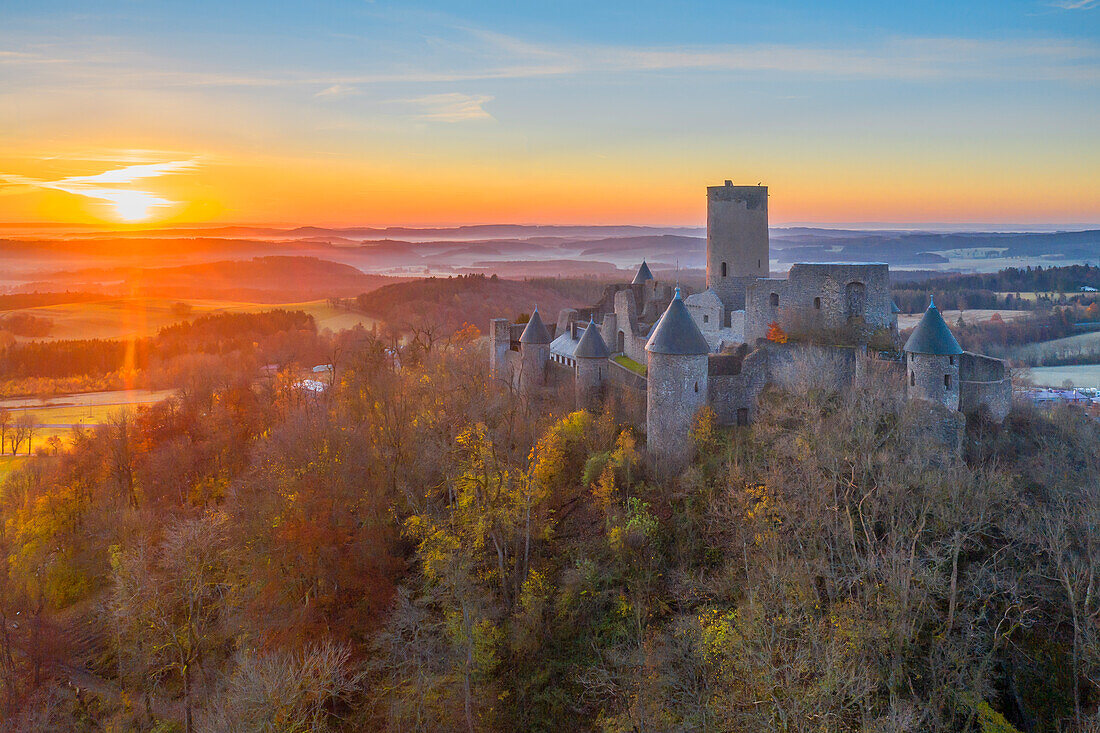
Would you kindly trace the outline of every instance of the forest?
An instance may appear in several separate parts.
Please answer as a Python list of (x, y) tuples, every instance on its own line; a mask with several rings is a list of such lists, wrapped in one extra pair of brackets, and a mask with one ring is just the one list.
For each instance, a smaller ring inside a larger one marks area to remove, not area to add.
[(1002, 427), (972, 418), (961, 458), (912, 440), (902, 429), (901, 388), (875, 372), (863, 387), (838, 394), (816, 384), (812, 373), (797, 391), (768, 393), (751, 428), (724, 429), (704, 410), (692, 431), (697, 456), (684, 473), (666, 478), (645, 459), (644, 436), (607, 411), (577, 412), (565, 391), (527, 398), (486, 380), (484, 343), (469, 326), (393, 359), (394, 342), (363, 329), (309, 337), (334, 358), (334, 386), (320, 394), (300, 390), (290, 370), (257, 380), (254, 359), (238, 359), (239, 369), (193, 370), (175, 398), (74, 434), (68, 448), (44, 449), (0, 485), (0, 728), (15, 731), (538, 731), (1097, 731), (1099, 724), (1100, 425), (1072, 407), (1045, 411), (1018, 405)]

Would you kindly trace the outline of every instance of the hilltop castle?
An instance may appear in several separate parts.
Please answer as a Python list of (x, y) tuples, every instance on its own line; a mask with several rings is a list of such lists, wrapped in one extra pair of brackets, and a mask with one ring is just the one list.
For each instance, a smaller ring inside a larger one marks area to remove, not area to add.
[(534, 393), (551, 382), (573, 379), (578, 407), (595, 407), (611, 388), (645, 394), (647, 443), (649, 455), (671, 470), (690, 457), (692, 421), (700, 408), (709, 404), (722, 425), (749, 425), (760, 393), (769, 385), (790, 388), (807, 380), (840, 388), (859, 382), (871, 359), (905, 375), (906, 398), (937, 406), (934, 428), (943, 440), (958, 444), (963, 413), (982, 411), (1000, 422), (1011, 405), (1011, 379), (1003, 361), (963, 351), (932, 303), (898, 355), (897, 308), (890, 297), (888, 265), (881, 263), (795, 263), (785, 278), (771, 278), (766, 186), (735, 186), (729, 181), (707, 189), (708, 212), (706, 290), (686, 296), (682, 287), (657, 281), (644, 260), (631, 283), (608, 286), (598, 304), (582, 309), (564, 309), (549, 327), (536, 309), (526, 325), (494, 318), (489, 333), (491, 375), (523, 393)]

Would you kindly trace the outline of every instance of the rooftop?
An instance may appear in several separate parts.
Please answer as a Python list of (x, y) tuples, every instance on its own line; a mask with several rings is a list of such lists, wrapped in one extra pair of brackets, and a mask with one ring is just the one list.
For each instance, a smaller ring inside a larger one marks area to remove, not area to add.
[(664, 313), (654, 326), (645, 348), (647, 352), (676, 355), (687, 355), (708, 354), (710, 350), (708, 343), (691, 316), (682, 298), (680, 289), (676, 288), (675, 296)]
[(903, 348), (904, 352), (934, 355), (955, 355), (962, 354), (963, 350), (953, 335), (933, 302), (929, 306), (924, 315), (906, 342)]

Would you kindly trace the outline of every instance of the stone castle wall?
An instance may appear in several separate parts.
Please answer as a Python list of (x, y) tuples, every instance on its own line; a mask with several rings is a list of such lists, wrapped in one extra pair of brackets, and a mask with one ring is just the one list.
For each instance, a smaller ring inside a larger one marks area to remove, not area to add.
[(708, 401), (708, 358), (706, 354), (692, 355), (673, 355), (648, 352), (647, 408), (646, 413), (647, 445), (656, 465), (665, 470), (674, 470), (690, 459), (692, 448), (690, 433), (696, 414)]
[(1011, 371), (1003, 360), (967, 352), (959, 356), (959, 411), (970, 414), (985, 410), (997, 422), (1003, 421), (1010, 411), (1012, 404), (1012, 392)]
[(745, 309), (745, 342), (751, 344), (765, 336), (771, 323), (776, 321), (786, 333), (807, 333), (817, 330), (834, 330), (846, 327), (852, 318), (861, 318), (869, 329), (889, 328), (893, 321), (889, 288), (888, 266), (884, 264), (800, 264), (793, 265), (786, 278), (757, 279), (748, 287)]

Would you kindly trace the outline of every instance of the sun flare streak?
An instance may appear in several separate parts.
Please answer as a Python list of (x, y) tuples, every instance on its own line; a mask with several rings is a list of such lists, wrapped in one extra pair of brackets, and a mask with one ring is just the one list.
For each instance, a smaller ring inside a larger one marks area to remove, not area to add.
[(118, 187), (143, 180), (195, 169), (197, 165), (195, 159), (157, 163), (132, 165), (87, 176), (73, 176), (51, 181), (31, 178), (14, 174), (0, 174), (0, 180), (17, 187), (27, 187), (60, 191), (107, 203), (113, 210), (116, 217), (123, 222), (136, 222), (148, 219), (154, 209), (169, 207), (179, 203), (150, 192)]

